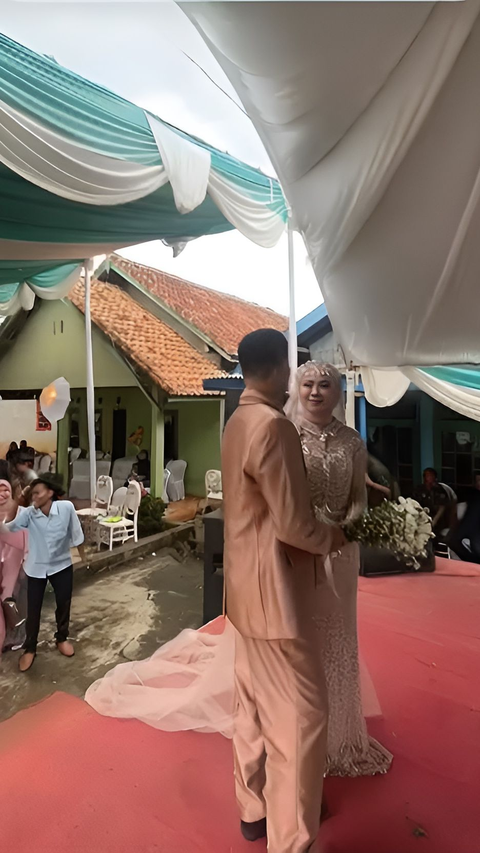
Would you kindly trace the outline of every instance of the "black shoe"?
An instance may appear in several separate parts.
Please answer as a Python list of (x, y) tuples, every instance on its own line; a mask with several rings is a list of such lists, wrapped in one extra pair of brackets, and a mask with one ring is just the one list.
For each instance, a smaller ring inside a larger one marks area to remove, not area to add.
[(249, 822), (241, 821), (241, 833), (246, 840), (252, 842), (266, 837), (267, 831), (266, 818), (253, 822)]

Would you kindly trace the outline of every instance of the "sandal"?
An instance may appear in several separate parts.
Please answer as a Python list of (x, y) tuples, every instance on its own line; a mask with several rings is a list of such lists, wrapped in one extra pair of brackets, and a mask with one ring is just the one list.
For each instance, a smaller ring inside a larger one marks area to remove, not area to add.
[(24, 673), (30, 670), (34, 662), (37, 653), (25, 652), (20, 656), (19, 663), (19, 670)]

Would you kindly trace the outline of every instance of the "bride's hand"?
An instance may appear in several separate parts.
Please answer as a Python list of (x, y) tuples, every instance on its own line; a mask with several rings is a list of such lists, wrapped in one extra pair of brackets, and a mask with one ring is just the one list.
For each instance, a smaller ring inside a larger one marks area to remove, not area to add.
[(346, 545), (347, 541), (343, 532), (340, 527), (332, 527), (331, 551), (332, 553), (336, 551), (338, 552)]

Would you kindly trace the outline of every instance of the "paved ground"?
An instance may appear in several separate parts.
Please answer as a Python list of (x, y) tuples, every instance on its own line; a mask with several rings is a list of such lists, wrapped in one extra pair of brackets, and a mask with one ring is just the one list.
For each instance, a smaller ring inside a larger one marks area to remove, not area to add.
[(200, 626), (202, 613), (202, 564), (191, 555), (176, 560), (173, 550), (165, 550), (157, 554), (138, 559), (113, 570), (106, 570), (93, 576), (80, 578), (76, 581), (72, 606), (71, 636), (76, 646), (76, 656), (68, 661), (58, 653), (52, 640), (54, 628), (54, 599), (52, 590), (46, 593), (38, 654), (30, 673), (22, 674), (16, 669), (20, 652), (9, 652), (0, 657), (0, 721), (58, 690), (82, 697), (87, 687), (118, 662), (146, 657), (184, 628)]

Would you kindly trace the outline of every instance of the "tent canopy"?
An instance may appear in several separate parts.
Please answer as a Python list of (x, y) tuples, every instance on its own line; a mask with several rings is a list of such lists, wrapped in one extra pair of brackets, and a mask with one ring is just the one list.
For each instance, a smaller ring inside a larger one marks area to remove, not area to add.
[(181, 3), (229, 77), (264, 142), (307, 245), (332, 323), (344, 352), (346, 364), (386, 367), (470, 363), (480, 363), (479, 315), (476, 309), (480, 264), (480, 116), (477, 99), (480, 85), (480, 0), (466, 0), (462, 3), (229, 3)]
[(39, 55), (0, 35), (0, 193), (3, 202), (0, 212), (0, 285), (10, 285), (9, 293), (0, 296), (0, 306), (18, 295), (18, 287), (26, 281), (45, 291), (71, 274), (81, 259), (110, 252), (116, 248), (158, 238), (172, 245), (182, 244), (199, 236), (218, 233), (236, 228), (261, 246), (274, 246), (283, 232), (288, 214), (279, 182), (171, 126), (115, 94), (70, 72), (50, 58)]

